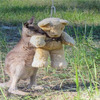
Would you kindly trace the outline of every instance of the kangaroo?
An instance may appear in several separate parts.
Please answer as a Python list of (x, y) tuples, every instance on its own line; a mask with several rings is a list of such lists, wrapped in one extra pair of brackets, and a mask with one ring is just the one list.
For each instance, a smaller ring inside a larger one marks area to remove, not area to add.
[(22, 36), (20, 40), (17, 44), (7, 55), (5, 61), (5, 71), (8, 75), (10, 78), (10, 80), (8, 82), (4, 83), (0, 83), (0, 87), (9, 87), (8, 91), (11, 93), (21, 95), (26, 95), (29, 93), (18, 90), (17, 85), (17, 84), (21, 79), (25, 79), (30, 78), (30, 85), (29, 83), (28, 88), (30, 88), (34, 85), (36, 85), (36, 74), (38, 70), (38, 68), (34, 68), (31, 66), (35, 52), (35, 46), (31, 45), (29, 41), (30, 41), (31, 36), (33, 36), (35, 34), (44, 34), (45, 32), (36, 25), (33, 24), (34, 18), (33, 16), (30, 20), (25, 23), (24, 24), (22, 30)]

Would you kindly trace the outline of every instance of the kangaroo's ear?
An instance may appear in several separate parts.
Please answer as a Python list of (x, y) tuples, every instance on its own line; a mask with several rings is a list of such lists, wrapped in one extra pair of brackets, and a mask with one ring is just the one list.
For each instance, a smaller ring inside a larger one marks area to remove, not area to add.
[(32, 18), (28, 21), (27, 22), (27, 23), (32, 24), (34, 21), (34, 16), (32, 16)]
[(24, 26), (28, 27), (28, 25), (33, 23), (34, 21), (34, 16), (32, 16), (32, 18), (26, 22), (25, 21)]

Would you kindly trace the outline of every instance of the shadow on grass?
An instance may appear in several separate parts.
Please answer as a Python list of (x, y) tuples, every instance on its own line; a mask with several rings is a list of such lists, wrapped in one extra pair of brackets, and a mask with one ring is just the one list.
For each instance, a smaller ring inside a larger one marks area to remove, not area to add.
[[(53, 90), (59, 91), (62, 90), (63, 91), (76, 92), (76, 84), (74, 83), (64, 83), (64, 85), (63, 83), (61, 87), (60, 84), (57, 85), (53, 87), (50, 88)], [(81, 89), (85, 89), (85, 87), (86, 85), (86, 88), (89, 88), (90, 87), (90, 83), (87, 82), (84, 87), (84, 84), (82, 83), (80, 83), (79, 86)], [(93, 83), (92, 86), (94, 87)]]
[[(67, 33), (74, 37), (77, 35), (80, 39), (80, 41), (83, 37), (83, 35), (85, 35), (87, 39), (88, 37), (89, 36), (93, 36), (93, 37), (95, 40), (98, 39), (100, 40), (100, 26), (96, 26), (92, 25), (92, 26), (87, 25), (86, 27), (81, 25), (75, 25), (71, 26), (67, 26), (65, 29), (66, 32), (67, 30)], [(2, 49), (0, 51), (3, 52), (4, 52), (4, 50), (6, 46), (6, 45), (11, 43), (12, 45), (14, 45), (13, 42), (14, 43), (19, 41), (21, 37), (20, 35), (21, 29), (21, 25), (19, 28), (18, 26), (15, 30), (9, 29), (11, 30), (5, 29), (1, 29), (0, 36), (0, 42), (1, 46), (0, 46)], [(14, 26), (9, 26), (12, 27)], [(20, 33), (19, 31), (20, 28)]]
[[(74, 25), (72, 26), (68, 26), (65, 28), (65, 32), (67, 29), (67, 33), (75, 38), (76, 38), (76, 34), (77, 36), (79, 41), (81, 41), (82, 40), (84, 35), (85, 35), (87, 40), (88, 36), (94, 37), (92, 38), (95, 40), (99, 40), (100, 42), (100, 26), (92, 26), (94, 25), (90, 26), (87, 25), (85, 29), (85, 26), (79, 25)], [(0, 52), (5, 53), (5, 54), (12, 49), (15, 45), (20, 39), (21, 38), (19, 30), (19, 28), (21, 29), (21, 27), (16, 27), (18, 28), (15, 30), (7, 30), (1, 29), (0, 36)], [(12, 25), (11, 27), (13, 27)]]
[(66, 32), (67, 30), (67, 33), (73, 36), (77, 35), (78, 37), (82, 38), (83, 34), (84, 35), (86, 36), (87, 39), (88, 37), (89, 36), (93, 37), (93, 39), (100, 39), (100, 25), (97, 26), (93, 25), (89, 26), (89, 25), (84, 26), (86, 25), (82, 26), (84, 25), (75, 25), (71, 26), (67, 26), (65, 29)]
[[(60, 84), (58, 84), (54, 86), (49, 86), (43, 85), (44, 89), (44, 90), (36, 90), (39, 91), (45, 91), (47, 89), (49, 89), (50, 91), (50, 89), (54, 91), (60, 91), (67, 92), (65, 91), (72, 92), (77, 92), (76, 89), (76, 84), (74, 83), (67, 83), (69, 82), (65, 83), (60, 86)], [(80, 83), (79, 86), (83, 91), (86, 87), (88, 89), (90, 87), (90, 83), (88, 82), (86, 82), (85, 87), (83, 83)], [(21, 90), (29, 92), (32, 91), (30, 92), (35, 92), (35, 91), (30, 89), (26, 89), (24, 88), (28, 86), (19, 86), (18, 88)], [(92, 86), (93, 87), (94, 87), (93, 83)]]

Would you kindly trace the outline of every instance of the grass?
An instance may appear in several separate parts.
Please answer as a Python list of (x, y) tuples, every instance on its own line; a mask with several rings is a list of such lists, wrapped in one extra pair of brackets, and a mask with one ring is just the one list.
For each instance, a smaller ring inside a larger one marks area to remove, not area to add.
[[(75, 38), (76, 42), (76, 46), (74, 47), (64, 46), (65, 52), (65, 56), (68, 63), (68, 67), (65, 69), (61, 69), (57, 70), (53, 69), (49, 66), (47, 68), (43, 68), (39, 70), (37, 78), (38, 82), (38, 84), (43, 85), (48, 88), (42, 91), (37, 91), (31, 90), (33, 96), (17, 96), (13, 95), (11, 96), (7, 96), (6, 90), (0, 88), (1, 93), (0, 96), (0, 100), (87, 100), (93, 100), (97, 98), (100, 98), (100, 5), (100, 1), (98, 0), (54, 0), (55, 2), (56, 10), (56, 14), (52, 16), (59, 17), (65, 19), (66, 19), (70, 22), (68, 27), (67, 25), (65, 29), (66, 30), (68, 34), (72, 35)], [(35, 16), (35, 21), (36, 23), (41, 20), (47, 17), (50, 17), (50, 13), (51, 1), (49, 0), (0, 0), (0, 82), (4, 82), (4, 81), (8, 80), (8, 76), (4, 74), (4, 60), (7, 53), (7, 52), (11, 50), (15, 44), (19, 41), (20, 37), (21, 29), (21, 25), (26, 21), (32, 17), (30, 16)], [(25, 84), (22, 84), (21, 83), (22, 87), (26, 87), (27, 83), (27, 80)], [(8, 29), (4, 28), (4, 26), (10, 27)]]
[[(24, 0), (24, 2), (21, 0), (9, 0), (11, 1), (7, 0), (1, 0), (0, 3), (0, 16), (1, 22), (5, 23), (7, 22), (11, 23), (10, 22), (15, 24), (15, 23), (19, 24), (18, 23), (26, 22), (25, 21), (32, 16), (34, 16), (36, 17), (36, 21), (38, 21), (46, 17), (50, 17), (50, 8), (52, 3), (51, 0), (45, 1), (47, 0), (41, 0), (43, 1), (39, 0), (35, 1), (36, 0)], [(89, 24), (97, 24), (97, 26), (100, 22), (99, 18), (100, 16), (99, 12), (100, 8), (100, 6), (99, 8), (100, 3), (99, 1), (91, 0), (66, 0), (68, 1), (64, 0), (55, 0), (55, 4), (56, 10), (57, 12), (55, 16), (58, 17), (60, 17), (66, 19), (72, 23), (79, 23), (77, 24), (87, 22)]]

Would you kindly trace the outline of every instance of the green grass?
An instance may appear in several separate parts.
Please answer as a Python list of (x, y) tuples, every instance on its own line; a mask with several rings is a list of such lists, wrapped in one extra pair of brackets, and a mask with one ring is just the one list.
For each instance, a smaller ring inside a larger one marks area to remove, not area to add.
[[(16, 23), (20, 23), (24, 22), (32, 16), (34, 16), (36, 17), (36, 21), (38, 21), (44, 18), (49, 17), (50, 17), (50, 8), (52, 3), (51, 0), (20, 0), (1, 0), (0, 3), (0, 18), (1, 22), (10, 23), (10, 22), (15, 24)], [(66, 19), (72, 23), (81, 24), (82, 22), (82, 24), (86, 23), (90, 24), (94, 24), (98, 25), (100, 22), (99, 17), (100, 19), (100, 12), (99, 14), (100, 6), (99, 8), (100, 2), (100, 1), (90, 0), (53, 0), (55, 1), (55, 5), (57, 13), (54, 16)]]
[[(76, 46), (74, 47), (65, 46), (65, 56), (68, 63), (68, 67), (65, 69), (61, 69), (57, 70), (53, 69), (49, 66), (45, 68), (39, 70), (37, 80), (38, 78), (38, 84), (48, 87), (48, 89), (41, 91), (36, 91), (32, 92), (33, 96), (23, 96), (25, 97), (19, 96), (6, 96), (6, 91), (8, 90), (2, 89), (0, 88), (1, 93), (0, 94), (0, 100), (7, 100), (5, 99), (12, 100), (46, 100), (87, 100), (85, 99), (91, 100), (97, 98), (99, 98), (100, 92), (100, 1), (98, 0), (55, 0), (56, 14), (52, 16), (66, 19), (70, 22), (68, 26), (66, 26), (65, 30), (66, 30), (68, 34), (72, 35), (75, 38), (76, 42)], [(20, 39), (21, 25), (26, 21), (32, 17), (30, 16), (35, 16), (35, 21), (36, 23), (41, 20), (47, 17), (50, 17), (50, 14), (51, 0), (0, 0), (0, 82), (3, 82), (8, 79), (7, 74), (5, 77), (4, 70), (4, 60), (8, 51), (10, 51), (13, 47), (19, 40)], [(5, 29), (1, 27), (3, 26), (16, 27), (16, 29)], [(22, 84), (23, 88), (27, 85)], [(45, 76), (48, 78), (43, 78)]]

